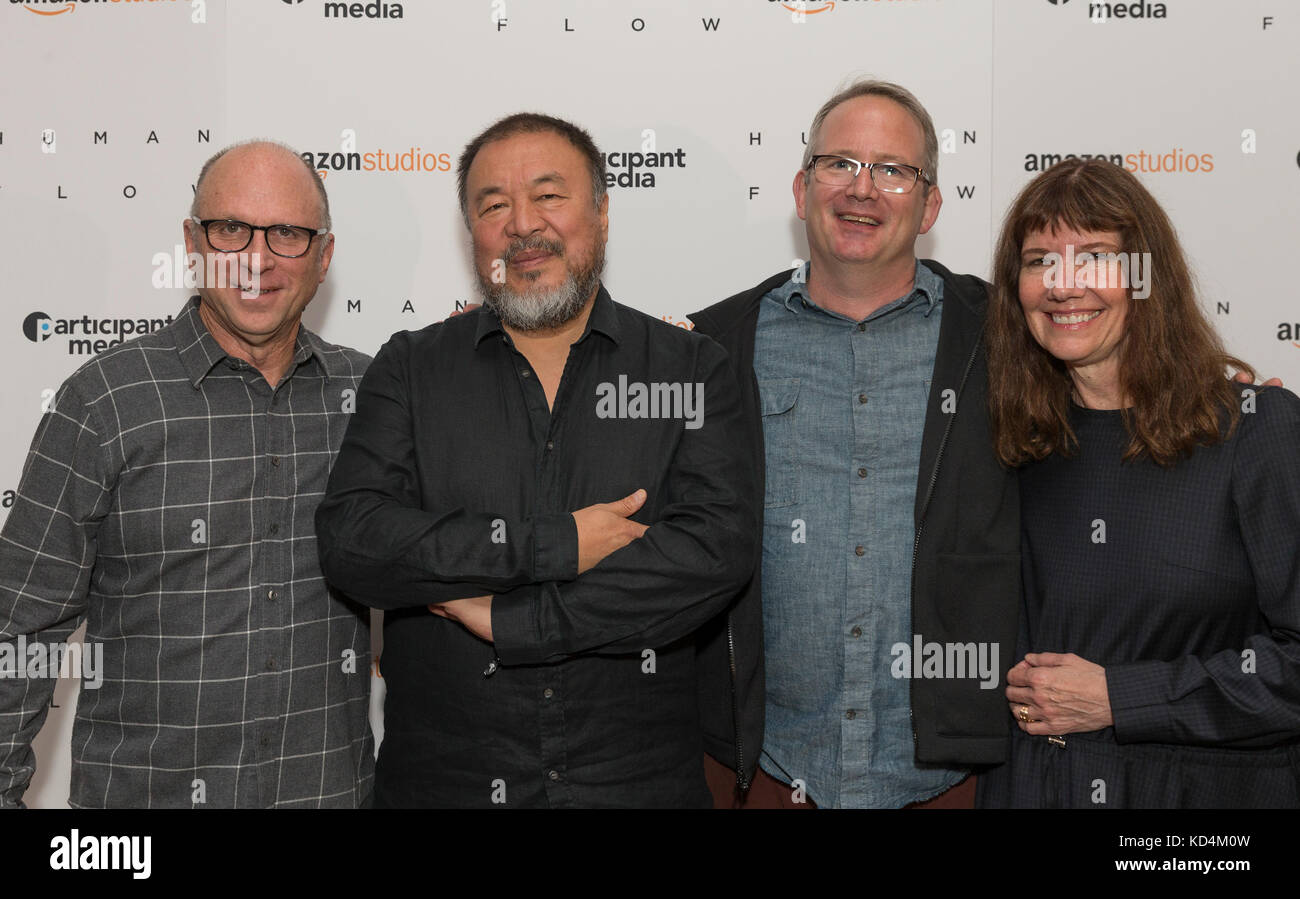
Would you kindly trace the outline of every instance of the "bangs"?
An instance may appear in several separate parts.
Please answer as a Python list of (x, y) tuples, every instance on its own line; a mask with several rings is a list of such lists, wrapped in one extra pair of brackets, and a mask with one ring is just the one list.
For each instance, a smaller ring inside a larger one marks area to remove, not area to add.
[(1124, 199), (1124, 180), (1133, 176), (1111, 163), (1094, 163), (1083, 166), (1062, 162), (1039, 178), (1022, 197), (1019, 208), (1015, 210), (1014, 232), (1018, 249), (1025, 236), (1031, 232), (1057, 230), (1063, 226), (1078, 232), (1117, 232), (1123, 240), (1133, 233), (1137, 217)]

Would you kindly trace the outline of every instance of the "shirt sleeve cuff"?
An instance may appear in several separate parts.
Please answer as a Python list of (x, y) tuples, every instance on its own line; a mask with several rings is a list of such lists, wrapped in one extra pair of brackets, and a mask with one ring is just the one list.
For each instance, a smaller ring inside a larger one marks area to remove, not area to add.
[(1173, 740), (1175, 730), (1171, 715), (1171, 709), (1165, 698), (1165, 685), (1168, 675), (1168, 663), (1152, 661), (1120, 665), (1106, 666), (1107, 687), (1116, 739), (1120, 743), (1151, 742), (1167, 742)]
[(537, 600), (544, 585), (527, 585), (493, 596), (491, 619), (493, 641), (497, 656), (504, 665), (530, 664), (542, 661), (542, 656), (540, 636), (537, 632)]
[(569, 513), (538, 516), (534, 521), (534, 583), (544, 583), (550, 581), (570, 581), (578, 576), (578, 543), (575, 519)]

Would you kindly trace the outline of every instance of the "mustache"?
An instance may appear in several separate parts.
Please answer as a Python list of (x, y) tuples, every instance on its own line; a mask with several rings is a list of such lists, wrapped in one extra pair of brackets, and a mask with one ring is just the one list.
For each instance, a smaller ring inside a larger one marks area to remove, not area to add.
[(512, 242), (503, 255), (503, 259), (506, 264), (511, 262), (520, 254), (527, 251), (542, 250), (561, 258), (564, 256), (564, 247), (561, 242), (546, 238), (540, 235), (533, 236)]

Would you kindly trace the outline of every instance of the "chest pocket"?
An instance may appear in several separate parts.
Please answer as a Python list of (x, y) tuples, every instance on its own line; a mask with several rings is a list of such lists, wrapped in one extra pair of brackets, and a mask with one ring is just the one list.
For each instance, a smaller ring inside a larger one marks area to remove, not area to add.
[(798, 434), (795, 424), (800, 381), (795, 379), (759, 380), (765, 447), (766, 469), (765, 508), (772, 508), (795, 505), (799, 500)]

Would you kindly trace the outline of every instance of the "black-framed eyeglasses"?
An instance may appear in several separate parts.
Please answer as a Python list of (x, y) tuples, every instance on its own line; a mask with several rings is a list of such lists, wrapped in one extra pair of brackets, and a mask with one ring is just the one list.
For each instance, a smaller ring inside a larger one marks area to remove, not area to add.
[(209, 244), (217, 251), (230, 253), (242, 251), (250, 245), (254, 232), (263, 230), (268, 248), (273, 254), (286, 258), (299, 258), (308, 251), (314, 238), (329, 233), (329, 228), (312, 229), (307, 227), (278, 224), (263, 226), (254, 226), (241, 221), (225, 219), (211, 219), (203, 220), (191, 215), (191, 220), (202, 227)]
[(901, 194), (911, 191), (919, 179), (929, 184), (934, 183), (923, 169), (906, 164), (895, 162), (864, 163), (845, 156), (824, 154), (813, 156), (809, 165), (815, 178), (821, 183), (833, 186), (847, 186), (857, 178), (863, 168), (867, 169), (874, 184), (880, 191)]

